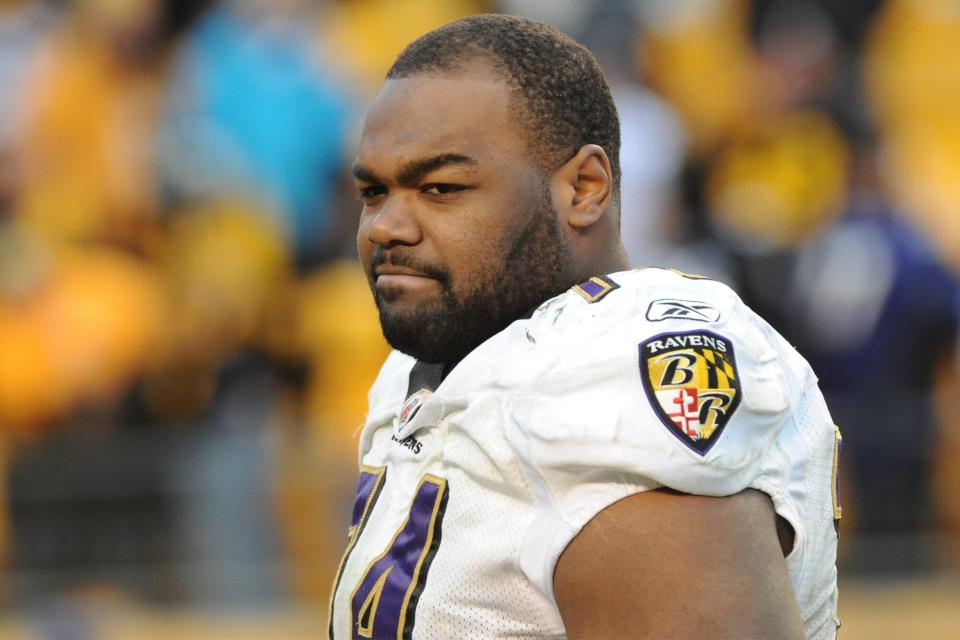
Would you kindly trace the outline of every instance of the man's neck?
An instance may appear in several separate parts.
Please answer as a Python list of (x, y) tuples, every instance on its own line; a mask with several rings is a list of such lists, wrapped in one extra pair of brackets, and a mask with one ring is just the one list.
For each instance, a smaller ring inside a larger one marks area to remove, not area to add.
[(570, 286), (583, 282), (592, 277), (631, 269), (630, 262), (623, 244), (619, 240), (615, 242), (605, 242), (599, 246), (583, 253), (584, 257), (575, 271), (574, 280)]

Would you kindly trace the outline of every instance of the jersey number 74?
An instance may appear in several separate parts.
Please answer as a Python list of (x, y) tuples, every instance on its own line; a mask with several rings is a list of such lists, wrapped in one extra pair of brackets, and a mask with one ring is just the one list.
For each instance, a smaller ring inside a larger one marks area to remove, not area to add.
[[(372, 560), (350, 595), (351, 640), (368, 639), (389, 639), (404, 640), (412, 637), (416, 605), (423, 588), (430, 565), (440, 543), (442, 522), (448, 495), (447, 484), (444, 479), (428, 474), (420, 480), (405, 520), (396, 531), (386, 549)], [(330, 636), (333, 640), (333, 599), (339, 586), (346, 563), (367, 522), (386, 479), (386, 467), (363, 467), (358, 482), (347, 548), (336, 577), (331, 598), (330, 623)]]

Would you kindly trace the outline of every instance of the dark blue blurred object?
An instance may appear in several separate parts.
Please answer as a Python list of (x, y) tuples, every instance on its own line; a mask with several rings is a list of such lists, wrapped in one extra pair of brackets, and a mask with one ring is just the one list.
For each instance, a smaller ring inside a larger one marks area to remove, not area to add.
[[(834, 417), (844, 434), (844, 461), (853, 481), (857, 531), (885, 535), (923, 532), (931, 523), (930, 471), (937, 430), (932, 397), (936, 369), (944, 357), (953, 355), (960, 321), (960, 289), (956, 278), (939, 263), (921, 236), (889, 212), (849, 214), (802, 251), (795, 275), (789, 320), (792, 335), (817, 372)], [(921, 558), (888, 558), (892, 564), (911, 564)]]

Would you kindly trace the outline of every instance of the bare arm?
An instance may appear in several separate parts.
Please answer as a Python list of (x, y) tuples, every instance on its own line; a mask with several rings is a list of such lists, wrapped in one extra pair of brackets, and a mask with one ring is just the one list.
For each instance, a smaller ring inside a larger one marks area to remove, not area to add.
[(751, 490), (725, 498), (702, 497), (661, 490), (631, 495), (600, 512), (572, 541), (559, 560), (554, 575), (555, 594), (569, 639), (680, 638), (804, 638), (803, 625), (783, 557), (772, 501), (765, 494)]

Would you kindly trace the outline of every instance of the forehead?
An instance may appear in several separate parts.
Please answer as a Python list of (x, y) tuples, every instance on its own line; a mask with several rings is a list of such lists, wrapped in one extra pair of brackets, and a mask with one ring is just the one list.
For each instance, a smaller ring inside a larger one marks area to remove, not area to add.
[(479, 71), (434, 75), (417, 75), (387, 81), (373, 103), (365, 123), (360, 145), (358, 161), (365, 166), (383, 166), (446, 152), (461, 153), (481, 161), (505, 155), (521, 155), (525, 147), (517, 132), (511, 113), (511, 93), (507, 82), (492, 72)]

